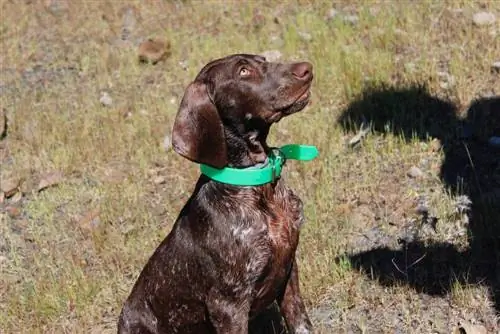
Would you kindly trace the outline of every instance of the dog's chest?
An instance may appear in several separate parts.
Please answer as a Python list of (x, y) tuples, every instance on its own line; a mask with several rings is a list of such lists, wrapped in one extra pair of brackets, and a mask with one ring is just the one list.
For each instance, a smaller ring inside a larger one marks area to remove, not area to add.
[(299, 230), (304, 221), (302, 202), (289, 188), (282, 188), (276, 195), (269, 207), (270, 211), (267, 221), (267, 237), (270, 250), (267, 260), (267, 264), (261, 275), (259, 282), (256, 286), (255, 291), (256, 300), (252, 308), (257, 311), (273, 302), (283, 288), (288, 276), (294, 259), (299, 237)]

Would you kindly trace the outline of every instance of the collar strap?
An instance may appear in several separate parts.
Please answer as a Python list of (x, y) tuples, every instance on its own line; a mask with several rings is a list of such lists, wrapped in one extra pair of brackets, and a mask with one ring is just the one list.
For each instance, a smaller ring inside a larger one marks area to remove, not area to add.
[(315, 146), (294, 144), (290, 144), (279, 148), (272, 148), (268, 156), (268, 161), (260, 168), (253, 167), (242, 169), (226, 167), (221, 169), (218, 169), (204, 164), (200, 164), (201, 173), (216, 181), (227, 184), (243, 186), (255, 186), (273, 182), (280, 178), (282, 169), (287, 159), (306, 161), (312, 160), (317, 157), (319, 152)]

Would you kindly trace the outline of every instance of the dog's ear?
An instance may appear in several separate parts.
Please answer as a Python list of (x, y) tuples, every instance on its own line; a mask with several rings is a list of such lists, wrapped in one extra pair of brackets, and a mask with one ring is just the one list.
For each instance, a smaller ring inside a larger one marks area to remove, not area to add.
[(223, 125), (216, 108), (209, 97), (206, 84), (195, 81), (188, 86), (183, 97), (179, 110), (175, 118), (172, 135), (172, 144), (174, 149), (177, 153), (190, 160), (199, 163), (210, 165), (217, 168), (221, 168), (227, 165), (227, 149)]

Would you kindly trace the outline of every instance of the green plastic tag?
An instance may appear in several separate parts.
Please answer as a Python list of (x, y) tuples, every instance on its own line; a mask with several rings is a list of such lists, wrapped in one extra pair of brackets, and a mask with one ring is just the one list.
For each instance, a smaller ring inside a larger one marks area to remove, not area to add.
[(296, 160), (307, 161), (312, 160), (317, 157), (319, 153), (318, 149), (314, 146), (308, 145), (291, 144), (283, 146), (279, 149), (284, 155), (288, 159), (292, 159)]

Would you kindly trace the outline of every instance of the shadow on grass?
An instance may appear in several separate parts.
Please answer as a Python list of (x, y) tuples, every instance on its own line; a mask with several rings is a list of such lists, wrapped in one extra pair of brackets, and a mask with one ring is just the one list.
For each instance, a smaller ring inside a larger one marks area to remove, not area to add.
[[(396, 88), (383, 85), (366, 89), (360, 98), (351, 103), (341, 115), (338, 121), (345, 130), (352, 130), (360, 127), (362, 123), (371, 124), (373, 132), (381, 134), (390, 133), (400, 135), (406, 140), (418, 139), (425, 140), (430, 136), (440, 140), (445, 156), (440, 173), (441, 179), (451, 194), (470, 199), (466, 210), (469, 220), (468, 230), (469, 248), (461, 251), (450, 243), (439, 243), (431, 244), (420, 241), (402, 242), (400, 250), (385, 248), (379, 248), (348, 256), (355, 268), (362, 271), (385, 286), (407, 284), (420, 292), (435, 295), (443, 295), (450, 292), (454, 281), (485, 284), (489, 287), (496, 311), (500, 313), (500, 149), (487, 144), (487, 139), (494, 135), (500, 136), (500, 96), (471, 102), (465, 119), (457, 118), (457, 107), (448, 101), (430, 95), (424, 86), (412, 86), (405, 88)], [(398, 268), (396, 263), (406, 267)]]

